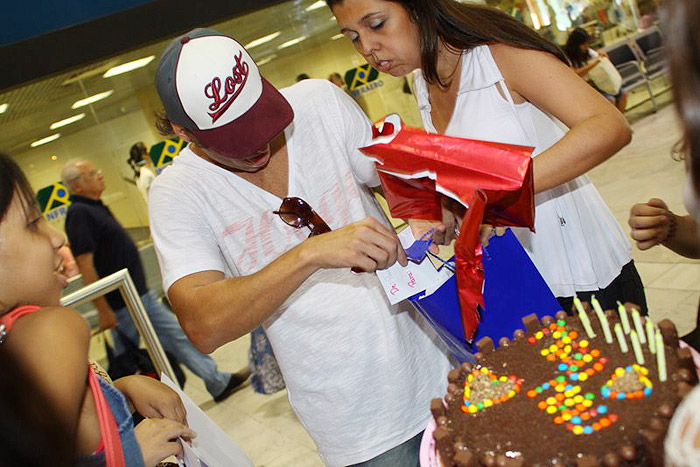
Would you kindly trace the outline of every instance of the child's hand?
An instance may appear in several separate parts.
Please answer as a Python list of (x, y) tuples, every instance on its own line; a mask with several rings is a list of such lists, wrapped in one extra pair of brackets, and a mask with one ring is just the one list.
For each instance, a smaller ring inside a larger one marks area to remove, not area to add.
[(182, 448), (178, 440), (179, 437), (190, 439), (196, 437), (196, 433), (186, 426), (180, 423), (171, 420), (153, 419), (145, 419), (136, 426), (134, 432), (140, 446), (145, 466), (147, 467), (156, 466), (159, 462), (168, 457), (174, 455), (178, 455), (182, 453)]
[(635, 204), (631, 209), (630, 216), (628, 222), (631, 228), (631, 236), (637, 243), (637, 247), (641, 250), (645, 250), (662, 243), (670, 236), (673, 225), (673, 214), (669, 211), (665, 202), (659, 199), (653, 198), (646, 203)]
[(136, 411), (146, 418), (157, 419), (170, 419), (181, 423), (186, 424), (186, 410), (178, 394), (167, 386), (159, 381), (149, 377), (140, 375), (133, 375), (118, 379), (114, 384), (130, 401), (133, 405)]

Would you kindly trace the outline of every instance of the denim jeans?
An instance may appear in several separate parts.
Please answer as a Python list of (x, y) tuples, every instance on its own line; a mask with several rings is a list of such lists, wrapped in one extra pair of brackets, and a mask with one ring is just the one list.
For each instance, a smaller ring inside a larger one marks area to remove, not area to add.
[(422, 431), (412, 438), (374, 458), (362, 463), (355, 464), (349, 467), (419, 467), (419, 454), (422, 437), (424, 432)]
[[(207, 391), (213, 396), (217, 396), (223, 392), (231, 377), (231, 373), (219, 371), (216, 363), (210, 356), (199, 351), (189, 340), (180, 326), (174, 314), (163, 305), (154, 292), (148, 291), (140, 297), (146, 310), (156, 334), (165, 350), (173, 355), (196, 375), (204, 380)], [(139, 333), (126, 307), (115, 310), (119, 331), (134, 343), (139, 343)], [(125, 347), (117, 336), (113, 333), (115, 354), (118, 355), (125, 351)]]

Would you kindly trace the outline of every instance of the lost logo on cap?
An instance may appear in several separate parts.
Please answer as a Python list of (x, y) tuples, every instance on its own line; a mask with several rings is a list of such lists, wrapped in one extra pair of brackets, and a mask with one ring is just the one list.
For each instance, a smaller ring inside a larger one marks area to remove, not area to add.
[(256, 65), (245, 49), (233, 39), (223, 36), (207, 36), (193, 39), (184, 44), (179, 57), (175, 81), (177, 92), (185, 112), (200, 130), (214, 129), (231, 122), (249, 110), (262, 95), (262, 81)]

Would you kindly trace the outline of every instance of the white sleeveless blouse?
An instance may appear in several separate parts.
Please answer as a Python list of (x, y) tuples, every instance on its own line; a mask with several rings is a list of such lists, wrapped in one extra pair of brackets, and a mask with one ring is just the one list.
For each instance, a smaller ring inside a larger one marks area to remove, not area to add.
[[(630, 245), (624, 232), (588, 177), (584, 175), (536, 195), (535, 234), (524, 228), (513, 228), (514, 232), (556, 297), (571, 297), (578, 291), (592, 291), (606, 287), (620, 274), (622, 267), (630, 261)], [(546, 150), (565, 135), (567, 127), (530, 103), (514, 104), (488, 46), (480, 46), (463, 53), (459, 88), (454, 111), (445, 134), (452, 136), (487, 141), (524, 145), (535, 147), (533, 157)], [(436, 132), (432, 122), (428, 88), (420, 69), (415, 73), (415, 92), (425, 130)], [(498, 82), (506, 95), (507, 101), (498, 91)]]

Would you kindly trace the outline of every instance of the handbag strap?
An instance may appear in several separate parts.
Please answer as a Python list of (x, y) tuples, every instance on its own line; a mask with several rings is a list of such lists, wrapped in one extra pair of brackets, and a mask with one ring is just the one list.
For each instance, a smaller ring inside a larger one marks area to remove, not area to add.
[(125, 462), (121, 444), (120, 434), (112, 411), (105, 397), (93, 368), (89, 365), (89, 372), (88, 377), (89, 383), (93, 396), (99, 423), (102, 444), (104, 448), (105, 458), (106, 467), (125, 467)]
[(41, 308), (37, 306), (19, 306), (0, 317), (0, 345), (4, 342), (8, 334), (17, 320), (22, 316), (33, 313), (40, 310)]

